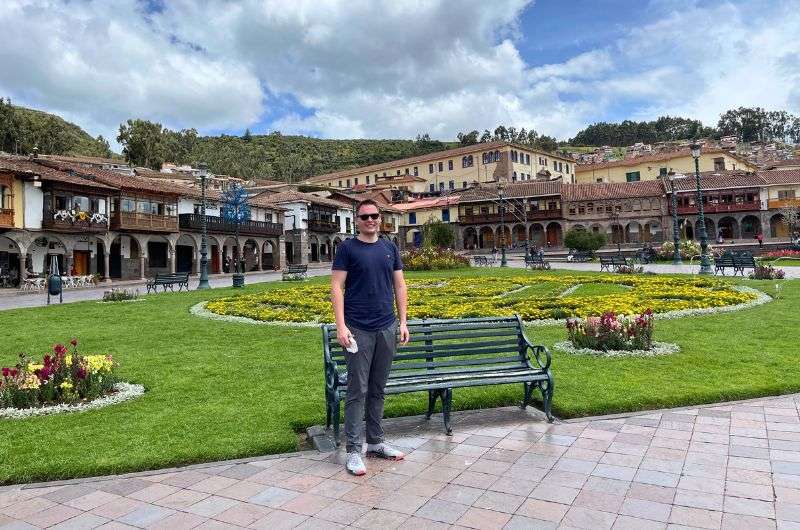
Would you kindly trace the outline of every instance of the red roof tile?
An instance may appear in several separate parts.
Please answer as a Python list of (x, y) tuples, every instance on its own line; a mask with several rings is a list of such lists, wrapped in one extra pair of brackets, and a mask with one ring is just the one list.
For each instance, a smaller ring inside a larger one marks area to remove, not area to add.
[[(755, 173), (738, 171), (701, 172), (701, 190), (715, 190), (737, 188), (757, 188), (764, 185), (764, 180)], [(685, 178), (675, 178), (675, 185), (676, 191), (680, 192), (696, 190), (696, 180), (693, 174), (686, 174)], [(670, 187), (670, 183), (665, 180), (663, 184), (666, 192)]]
[(278, 205), (283, 203), (300, 202), (304, 202), (337, 208), (349, 208), (350, 205), (337, 201), (298, 191), (287, 191), (277, 193), (263, 192), (251, 198), (251, 204), (265, 207)]
[(796, 184), (800, 184), (800, 169), (793, 169), (791, 170), (782, 170), (760, 171), (756, 174), (763, 180), (765, 185)]
[(562, 197), (564, 201), (579, 201), (628, 198), (662, 196), (664, 193), (661, 182), (657, 180), (626, 183), (604, 183), (582, 184), (563, 184), (562, 189)]
[(45, 181), (60, 182), (104, 191), (105, 192), (117, 191), (118, 188), (90, 179), (84, 178), (75, 174), (41, 165), (25, 157), (13, 156), (8, 156), (0, 157), (0, 171), (10, 171), (19, 174), (39, 175), (41, 180)]
[[(512, 183), (506, 185), (503, 191), (504, 198), (516, 198), (560, 195), (563, 184), (559, 179), (552, 181), (528, 181)], [(479, 202), (498, 198), (499, 194), (496, 185), (486, 185), (476, 187), (461, 193), (461, 203), (474, 202)]]
[(148, 192), (174, 196), (180, 196), (180, 192), (176, 190), (175, 185), (154, 179), (132, 175), (126, 175), (116, 172), (69, 162), (37, 159), (37, 163), (44, 167), (48, 167), (64, 171), (71, 171), (79, 175), (123, 190)]

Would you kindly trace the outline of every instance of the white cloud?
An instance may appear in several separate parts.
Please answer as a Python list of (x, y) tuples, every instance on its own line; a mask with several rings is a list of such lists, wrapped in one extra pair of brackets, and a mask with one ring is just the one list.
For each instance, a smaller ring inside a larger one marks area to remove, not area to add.
[[(95, 132), (113, 133), (122, 120), (136, 116), (160, 121), (171, 127), (195, 127), (202, 131), (251, 127), (266, 116), (278, 116), (269, 128), (333, 137), (413, 137), (423, 132), (449, 140), (460, 130), (492, 128), (501, 123), (566, 138), (587, 124), (629, 110), (629, 119), (649, 119), (666, 113), (697, 117), (713, 125), (721, 111), (741, 105), (757, 105), (800, 113), (800, 45), (795, 33), (800, 25), (800, 0), (750, 2), (746, 5), (696, 3), (690, 0), (655, 0), (647, 9), (649, 24), (629, 29), (617, 42), (573, 56), (560, 63), (536, 66), (536, 57), (522, 57), (517, 46), (522, 30), (517, 23), (524, 8), (538, 9), (527, 0), (398, 0), (381, 2), (376, 0), (239, 0), (171, 0), (158, 12), (145, 15), (138, 1), (5, 0), (1, 13), (0, 92), (20, 102), (58, 112)], [(294, 100), (311, 112), (298, 113), (284, 102)]]

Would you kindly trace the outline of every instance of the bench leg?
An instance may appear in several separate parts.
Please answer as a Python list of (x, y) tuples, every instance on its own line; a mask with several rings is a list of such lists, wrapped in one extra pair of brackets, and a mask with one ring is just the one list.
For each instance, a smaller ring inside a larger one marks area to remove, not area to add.
[(452, 389), (449, 388), (444, 390), (444, 393), (442, 401), (442, 405), (443, 415), (445, 430), (447, 435), (452, 435), (452, 429), (450, 425), (450, 416), (452, 401)]
[(524, 387), (524, 396), (523, 401), (521, 405), (521, 409), (525, 410), (530, 402), (531, 396), (535, 385), (532, 383), (523, 383)]
[(436, 400), (441, 397), (443, 409), (444, 411), (444, 404), (446, 389), (435, 389), (433, 390), (429, 390), (428, 403), (428, 409), (426, 413), (426, 420), (429, 420), (433, 414), (435, 410)]
[(552, 378), (545, 381), (541, 381), (539, 384), (539, 387), (542, 393), (543, 399), (543, 406), (545, 414), (549, 422), (553, 423), (554, 418), (551, 412), (553, 392), (553, 382)]

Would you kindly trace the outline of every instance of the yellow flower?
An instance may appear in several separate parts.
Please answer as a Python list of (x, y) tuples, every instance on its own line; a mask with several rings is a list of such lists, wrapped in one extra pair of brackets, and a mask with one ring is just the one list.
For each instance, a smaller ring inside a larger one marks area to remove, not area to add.
[(67, 381), (65, 381), (61, 383), (60, 388), (67, 391), (72, 389), (73, 388), (73, 384)]

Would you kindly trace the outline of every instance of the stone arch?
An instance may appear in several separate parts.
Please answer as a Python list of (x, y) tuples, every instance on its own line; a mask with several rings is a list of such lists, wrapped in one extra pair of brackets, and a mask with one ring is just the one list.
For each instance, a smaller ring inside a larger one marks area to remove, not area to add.
[(473, 250), (478, 247), (478, 235), (476, 229), (473, 227), (467, 227), (463, 232), (463, 248), (466, 250)]
[(243, 261), (243, 270), (246, 272), (258, 271), (260, 268), (260, 262), (261, 256), (259, 251), (260, 245), (256, 239), (252, 238), (248, 238), (243, 241), (242, 246), (243, 251), (241, 257)]
[(739, 226), (735, 218), (728, 216), (721, 218), (718, 222), (718, 227), (721, 234), (723, 238), (728, 239), (737, 239), (740, 237), (739, 230)]
[(324, 241), (321, 246), (321, 257), (323, 261), (332, 261), (332, 242), (330, 237), (326, 237)]
[(311, 262), (316, 262), (320, 261), (320, 248), (319, 238), (315, 235), (310, 235), (308, 239), (309, 248), (308, 250), (309, 254), (308, 261)]
[(494, 231), (489, 226), (484, 226), (479, 230), (478, 236), (479, 248), (484, 249), (491, 249), (495, 247), (495, 238)]
[(109, 277), (113, 279), (120, 279), (124, 280), (144, 278), (144, 261), (145, 255), (139, 239), (130, 234), (124, 234), (120, 233), (115, 236), (111, 242), (109, 249), (110, 264), (109, 267)]
[(663, 228), (660, 222), (655, 220), (648, 220), (644, 226), (641, 235), (641, 241), (647, 243), (663, 241)]
[(235, 257), (238, 253), (237, 241), (234, 236), (222, 236), (221, 241), (222, 239), (222, 257), (221, 262), (222, 272), (229, 273), (235, 272)]
[(175, 242), (175, 271), (181, 273), (197, 273), (199, 270), (199, 246), (196, 237), (187, 233), (181, 233)]
[(12, 286), (17, 286), (25, 276), (25, 272), (28, 266), (27, 253), (16, 239), (10, 234), (0, 235), (0, 275), (8, 277)]
[(174, 257), (174, 248), (169, 237), (165, 235), (151, 235), (143, 237), (146, 242), (143, 246), (147, 260), (147, 267), (146, 276), (153, 276), (158, 273), (169, 273), (173, 271)]
[(775, 238), (784, 238), (789, 237), (789, 229), (788, 224), (784, 215), (779, 213), (772, 216), (771, 217), (769, 222), (770, 226), (770, 237)]
[(546, 228), (546, 243), (548, 247), (558, 247), (563, 245), (563, 231), (560, 223), (554, 222), (550, 222)]
[(530, 234), (530, 238), (531, 244), (537, 247), (543, 247), (546, 243), (546, 239), (545, 230), (543, 225), (539, 223), (533, 223), (529, 230)]
[(762, 231), (760, 219), (754, 215), (745, 215), (741, 220), (741, 237), (745, 239), (753, 239)]
[(277, 249), (276, 243), (271, 240), (265, 240), (261, 249), (261, 270), (273, 270), (278, 263), (279, 256), (276, 251)]
[(586, 230), (586, 228), (584, 225), (580, 224), (576, 224), (572, 225), (571, 229), (578, 230)]
[(497, 247), (506, 246), (507, 249), (510, 245), (511, 241), (511, 231), (508, 225), (497, 227), (496, 231), (496, 235)]
[(625, 231), (622, 225), (617, 223), (611, 223), (607, 229), (608, 238), (609, 242), (615, 244), (615, 245), (625, 243)]
[(630, 221), (625, 227), (625, 241), (628, 243), (639, 243), (641, 240), (641, 235), (642, 229), (640, 224), (635, 221)]
[(525, 226), (521, 224), (515, 224), (512, 230), (512, 245), (518, 246), (523, 245), (527, 242), (528, 238), (527, 230)]
[(596, 233), (605, 233), (606, 231), (602, 224), (598, 223), (593, 223), (589, 228), (590, 231)]
[(682, 239), (689, 240), (693, 240), (695, 232), (694, 229), (694, 225), (691, 220), (685, 219), (679, 219), (679, 233)]

